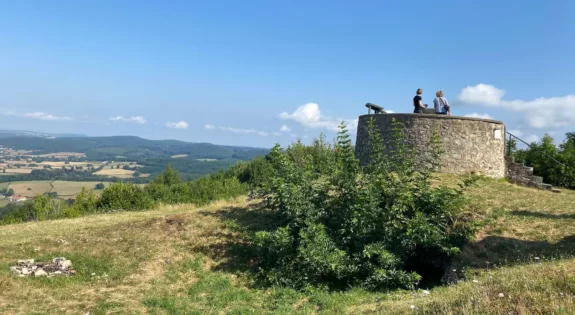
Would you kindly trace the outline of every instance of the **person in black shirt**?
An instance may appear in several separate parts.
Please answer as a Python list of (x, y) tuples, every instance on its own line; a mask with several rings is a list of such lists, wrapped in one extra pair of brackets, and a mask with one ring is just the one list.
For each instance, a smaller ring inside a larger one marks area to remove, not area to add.
[(423, 113), (425, 108), (427, 108), (427, 105), (422, 104), (422, 99), (421, 95), (422, 93), (422, 89), (418, 89), (416, 92), (417, 95), (413, 98), (414, 109), (414, 113)]

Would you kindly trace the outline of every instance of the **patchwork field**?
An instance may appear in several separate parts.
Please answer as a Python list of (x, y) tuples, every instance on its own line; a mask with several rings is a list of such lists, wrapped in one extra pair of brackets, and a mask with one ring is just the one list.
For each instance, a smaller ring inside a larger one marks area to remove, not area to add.
[(52, 187), (49, 181), (27, 181), (25, 182), (15, 182), (10, 184), (9, 189), (14, 189), (14, 195), (19, 196), (17, 195), (23, 196), (30, 197), (52, 191)]
[[(14, 195), (19, 195), (29, 197), (31, 197), (49, 192), (56, 192), (60, 198), (72, 197), (79, 193), (84, 186), (87, 189), (94, 189), (99, 182), (87, 182), (65, 181), (27, 181), (23, 182), (17, 182), (11, 183), (6, 187), (14, 190)], [(109, 182), (103, 182), (108, 187), (111, 183)], [(97, 193), (100, 191), (96, 190), (94, 191)]]
[(34, 155), (32, 156), (39, 157), (59, 158), (77, 157), (80, 158), (86, 157), (86, 154), (84, 153), (72, 152), (55, 152), (57, 153), (43, 154), (38, 155)]
[(99, 175), (113, 177), (121, 177), (119, 178), (126, 177), (132, 177), (135, 172), (135, 171), (130, 170), (118, 169), (102, 169), (102, 170), (92, 173), (95, 175)]
[(5, 169), (5, 174), (28, 174), (32, 172), (32, 169), (30, 168), (9, 168)]
[[(255, 201), (241, 200), (217, 203), (200, 209), (191, 205), (163, 206), (153, 211), (127, 212), (87, 216), (82, 218), (0, 226), (0, 311), (4, 314), (292, 314), (575, 314), (575, 274), (575, 191), (564, 190), (560, 194), (524, 188), (497, 181), (483, 180), (465, 193), (481, 227), (474, 241), (465, 248), (459, 260), (467, 270), (465, 279), (454, 285), (422, 287), (412, 290), (370, 292), (359, 288), (332, 292), (316, 289), (298, 291), (278, 286), (260, 286), (253, 280), (257, 271), (251, 267), (255, 258), (244, 231), (257, 231), (269, 227), (274, 216)], [(32, 258), (43, 261), (60, 256), (71, 259), (78, 275), (65, 278), (17, 278), (8, 269), (16, 260)]]

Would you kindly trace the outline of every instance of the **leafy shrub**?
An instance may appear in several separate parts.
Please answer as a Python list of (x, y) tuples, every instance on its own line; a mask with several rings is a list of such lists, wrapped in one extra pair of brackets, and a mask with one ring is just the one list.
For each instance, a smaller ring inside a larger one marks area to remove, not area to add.
[(97, 203), (97, 207), (106, 211), (126, 210), (127, 211), (148, 209), (153, 208), (155, 204), (153, 200), (143, 189), (136, 185), (131, 183), (113, 183), (103, 191)]
[(459, 251), (459, 247), (465, 243), (473, 233), (472, 225), (461, 219), (459, 210), (465, 201), (460, 191), (444, 187), (431, 187), (431, 172), (438, 149), (421, 167), (416, 167), (413, 152), (407, 143), (400, 123), (394, 122), (394, 134), (385, 146), (372, 121), (369, 134), (371, 162), (365, 168), (360, 167), (346, 129), (342, 126), (331, 154), (322, 155), (324, 160), (334, 162), (315, 166), (318, 162), (302, 151), (309, 150), (298, 144), (293, 150), (282, 150), (277, 144), (270, 153), (269, 158), (274, 174), (260, 192), (280, 218), (281, 227), (272, 232), (262, 231), (255, 234), (253, 240), (258, 250), (259, 265), (263, 279), (271, 283), (300, 288), (310, 285), (342, 288), (361, 286), (369, 289), (412, 288), (421, 278), (419, 271), (423, 263), (440, 265)]

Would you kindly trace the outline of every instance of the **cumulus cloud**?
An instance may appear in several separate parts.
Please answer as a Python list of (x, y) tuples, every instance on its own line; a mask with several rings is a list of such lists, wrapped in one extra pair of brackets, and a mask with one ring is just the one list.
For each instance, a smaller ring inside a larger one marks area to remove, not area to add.
[(244, 134), (256, 134), (262, 136), (267, 136), (270, 135), (266, 132), (255, 129), (245, 129), (241, 128), (225, 127), (218, 127), (222, 130), (231, 132), (235, 133)]
[(215, 129), (215, 126), (214, 126), (210, 124), (206, 124), (205, 123), (204, 128), (208, 130), (212, 130)]
[(72, 120), (72, 118), (64, 116), (56, 116), (42, 112), (34, 112), (30, 113), (26, 113), (22, 115), (25, 117), (37, 119), (44, 120)]
[(539, 136), (533, 134), (528, 136), (524, 139), (522, 139), (528, 143), (538, 142), (540, 140)]
[(466, 117), (476, 118), (487, 119), (492, 119), (492, 117), (488, 114), (481, 114), (474, 112), (473, 113), (465, 115), (463, 116)]
[(322, 116), (318, 104), (314, 103), (308, 103), (298, 107), (293, 113), (282, 112), (279, 117), (284, 120), (292, 120), (306, 127), (313, 128), (326, 129), (332, 131), (339, 131), (338, 127), (341, 121), (345, 121), (344, 122), (350, 131), (355, 131), (357, 128), (357, 119), (337, 119), (330, 117)]
[(8, 111), (9, 112), (3, 112), (3, 115), (20, 117), (52, 121), (69, 121), (74, 120), (70, 117), (64, 116), (57, 116), (50, 114), (42, 112), (19, 113), (12, 112)]
[(145, 124), (147, 121), (144, 117), (140, 116), (127, 117), (121, 116), (113, 116), (115, 117), (110, 117), (109, 120), (112, 121), (122, 122), (140, 124)]
[(500, 89), (488, 84), (479, 84), (474, 86), (468, 86), (462, 90), (458, 97), (463, 103), (479, 105), (487, 107), (496, 108), (522, 113), (527, 124), (532, 127), (537, 128), (546, 128), (551, 127), (564, 126), (575, 123), (575, 95), (570, 95), (559, 97), (552, 97), (548, 98), (542, 97), (531, 100), (504, 100), (505, 90)]
[(289, 132), (291, 131), (291, 127), (290, 129), (287, 125), (283, 125), (280, 127), (280, 131), (283, 132)]
[(517, 137), (519, 137), (523, 136), (523, 132), (521, 130), (515, 129), (511, 129), (509, 130), (508, 131), (508, 132)]
[(168, 122), (164, 125), (168, 128), (177, 129), (187, 129), (188, 127), (188, 123), (184, 121), (179, 121), (177, 122)]

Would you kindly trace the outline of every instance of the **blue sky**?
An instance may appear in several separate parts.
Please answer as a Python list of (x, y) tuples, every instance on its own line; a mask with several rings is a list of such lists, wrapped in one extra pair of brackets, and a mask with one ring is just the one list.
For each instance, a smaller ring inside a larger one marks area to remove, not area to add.
[(423, 101), (430, 104), (437, 89), (442, 89), (452, 105), (454, 115), (485, 115), (505, 122), (509, 128), (527, 140), (535, 140), (547, 132), (560, 138), (575, 125), (575, 7), (574, 1), (419, 1), (388, 3), (380, 1), (0, 1), (0, 128), (94, 135), (134, 135), (151, 138), (269, 147), (278, 142), (285, 145), (299, 137), (306, 141), (324, 132), (333, 137), (333, 125), (343, 119), (353, 128), (354, 119), (365, 112), (364, 103), (372, 102), (397, 112), (411, 112), (414, 93), (417, 88), (424, 88)]

